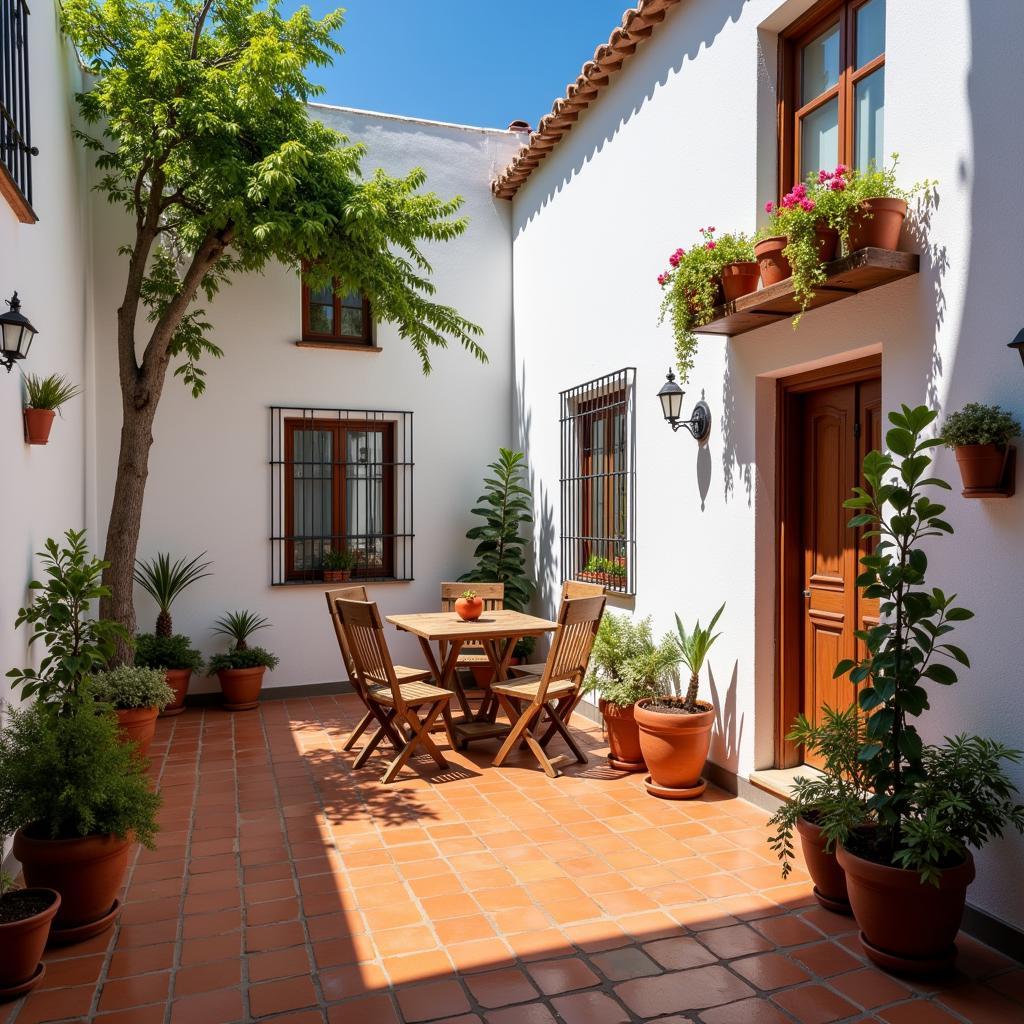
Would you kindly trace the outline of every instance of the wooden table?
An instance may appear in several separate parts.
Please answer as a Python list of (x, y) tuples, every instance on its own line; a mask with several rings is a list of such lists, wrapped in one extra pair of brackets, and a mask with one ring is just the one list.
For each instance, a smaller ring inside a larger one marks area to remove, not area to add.
[[(399, 630), (416, 636), (438, 685), (454, 691), (464, 717), (454, 725), (457, 736), (463, 740), (501, 736), (507, 732), (509, 725), (495, 722), (496, 704), (491, 709), (487, 700), (475, 716), (458, 679), (457, 663), (460, 652), (466, 643), (477, 644), (483, 648), (494, 670), (494, 679), (505, 681), (516, 644), (525, 637), (539, 637), (556, 629), (558, 623), (520, 612), (509, 610), (484, 611), (478, 620), (464, 621), (452, 612), (434, 612), (391, 615), (385, 619)], [(432, 643), (438, 643), (442, 659), (441, 665), (433, 652)]]

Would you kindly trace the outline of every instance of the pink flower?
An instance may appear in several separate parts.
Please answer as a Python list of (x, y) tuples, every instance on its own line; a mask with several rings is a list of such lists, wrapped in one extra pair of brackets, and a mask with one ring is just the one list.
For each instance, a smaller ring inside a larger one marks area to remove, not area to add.
[(713, 226), (711, 226), (706, 229), (710, 233), (714, 233), (717, 229)]
[(668, 272), (664, 272), (659, 274), (657, 280), (659, 285), (664, 286), (669, 280), (669, 276)]
[(774, 205), (772, 201), (767, 201), (765, 205), (764, 209), (766, 213), (771, 214), (774, 209)]
[(845, 164), (837, 164), (834, 173), (834, 177), (842, 177), (849, 173), (849, 169)]
[(670, 256), (669, 259), (670, 266), (674, 268), (678, 267), (681, 257), (679, 252), (677, 251)]
[(814, 201), (810, 199), (805, 197), (800, 200), (800, 204), (801, 208), (808, 212), (814, 209), (815, 205)]
[(791, 194), (787, 194), (781, 201), (781, 206), (786, 209), (792, 208), (795, 205), (796, 201), (795, 197)]
[(818, 178), (819, 184), (822, 184), (833, 177), (831, 173), (821, 169), (818, 173)]
[(846, 182), (840, 177), (834, 177), (829, 184), (829, 188), (834, 191), (841, 191), (846, 189)]
[(705, 243), (705, 248), (711, 250), (716, 248), (717, 243), (713, 240), (710, 240)]

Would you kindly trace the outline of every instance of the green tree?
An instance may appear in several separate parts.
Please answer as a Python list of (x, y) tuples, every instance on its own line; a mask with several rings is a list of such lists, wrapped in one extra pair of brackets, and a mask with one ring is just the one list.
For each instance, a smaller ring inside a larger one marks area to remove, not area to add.
[(135, 633), (132, 584), (155, 415), (170, 365), (197, 398), (205, 388), (201, 357), (221, 355), (197, 295), (209, 300), (238, 274), (259, 271), (274, 260), (304, 274), (313, 287), (338, 279), (341, 289), (363, 291), (379, 319), (393, 324), (419, 355), (424, 373), (430, 371), (430, 350), (456, 340), (482, 361), (487, 358), (475, 339), (482, 331), (451, 308), (436, 302), (422, 243), (454, 239), (465, 230), (458, 197), (448, 200), (421, 191), (426, 176), (418, 168), (397, 179), (379, 171), (364, 180), (359, 173), (365, 150), (309, 116), (306, 101), (324, 91), (309, 79), (306, 69), (326, 67), (342, 51), (334, 36), (343, 22), (340, 10), (316, 20), (306, 6), (284, 18), (276, 0), (206, 0), (202, 4), (176, 0), (65, 0), (61, 6), (62, 26), (92, 75), (92, 87), (76, 98), (88, 131), (80, 134), (102, 174), (98, 189), (132, 219), (132, 240), (119, 250), (127, 262), (116, 332), (123, 419), (116, 479), (106, 542), (105, 582), (112, 590), (103, 612)]

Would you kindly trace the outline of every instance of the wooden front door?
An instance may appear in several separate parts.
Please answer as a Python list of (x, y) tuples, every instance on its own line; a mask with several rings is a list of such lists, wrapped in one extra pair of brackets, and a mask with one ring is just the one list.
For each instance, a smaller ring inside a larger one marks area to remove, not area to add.
[[(881, 384), (876, 368), (870, 367), (828, 380), (803, 382), (784, 392), (785, 447), (783, 457), (783, 568), (780, 577), (781, 624), (781, 734), (787, 733), (797, 712), (819, 722), (823, 706), (847, 707), (856, 694), (847, 677), (832, 679), (838, 661), (863, 656), (862, 646), (853, 631), (878, 623), (878, 602), (863, 600), (856, 585), (860, 558), (867, 550), (862, 532), (846, 527), (851, 514), (842, 504), (861, 479), (861, 466), (865, 453), (881, 445)], [(821, 766), (811, 754), (781, 743), (777, 762), (783, 766), (804, 762)]]

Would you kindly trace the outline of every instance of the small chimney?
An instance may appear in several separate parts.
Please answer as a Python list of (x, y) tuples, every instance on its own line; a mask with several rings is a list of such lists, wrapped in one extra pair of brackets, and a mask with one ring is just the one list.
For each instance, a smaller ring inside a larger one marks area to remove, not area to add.
[(507, 130), (510, 132), (528, 133), (532, 132), (531, 124), (524, 120), (513, 120), (508, 126)]

